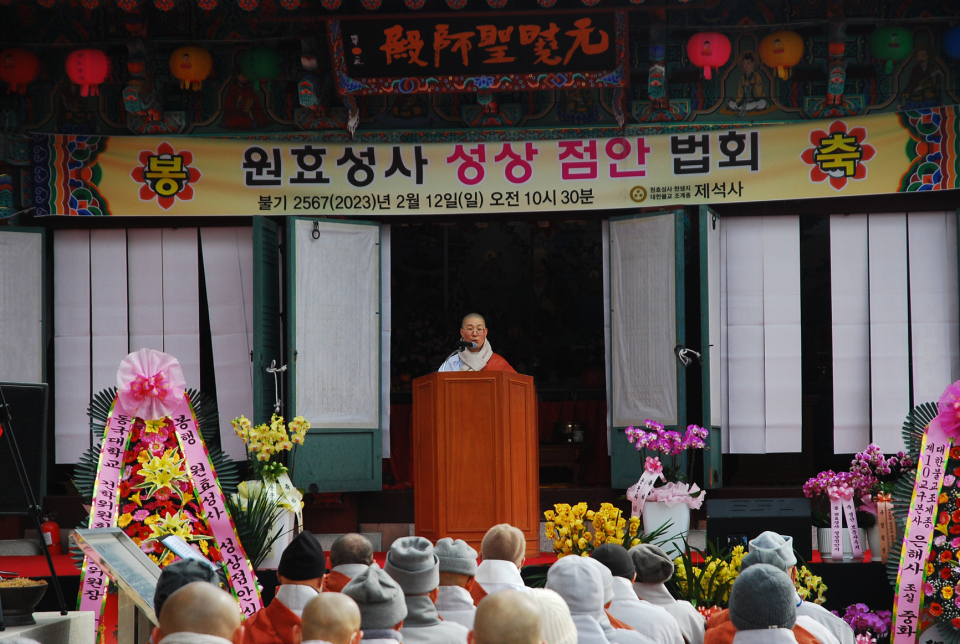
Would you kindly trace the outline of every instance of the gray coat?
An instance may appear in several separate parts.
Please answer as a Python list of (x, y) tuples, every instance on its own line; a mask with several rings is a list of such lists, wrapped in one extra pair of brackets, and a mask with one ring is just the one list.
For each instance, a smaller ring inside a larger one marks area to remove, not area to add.
[(459, 624), (441, 620), (434, 604), (427, 595), (405, 596), (408, 613), (401, 629), (405, 644), (466, 644), (468, 632), (467, 628)]

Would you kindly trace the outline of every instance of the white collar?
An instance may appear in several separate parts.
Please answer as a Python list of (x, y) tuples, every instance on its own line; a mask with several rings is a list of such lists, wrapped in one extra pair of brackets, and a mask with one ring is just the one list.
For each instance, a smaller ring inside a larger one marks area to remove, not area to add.
[(797, 640), (792, 630), (788, 629), (774, 628), (776, 629), (762, 629), (741, 631), (737, 631), (733, 641), (734, 644), (796, 644)]
[(440, 586), (438, 589), (438, 595), (436, 603), (437, 610), (442, 613), (452, 611), (475, 610), (475, 606), (471, 594), (464, 588), (457, 586)]
[(652, 584), (648, 583), (634, 582), (633, 587), (638, 597), (656, 605), (661, 605), (661, 606), (673, 604), (677, 601), (669, 592), (662, 583)]
[(369, 568), (369, 565), (351, 563), (349, 564), (343, 564), (332, 568), (331, 572), (338, 572), (352, 579)]
[(601, 625), (593, 616), (579, 614), (577, 615), (571, 615), (577, 630), (577, 640), (578, 644), (610, 644)]
[(231, 644), (230, 640), (211, 635), (188, 632), (178, 632), (167, 635), (161, 640), (159, 644)]
[(319, 593), (310, 586), (290, 584), (283, 584), (276, 591), (275, 599), (280, 601), (298, 617), (302, 617), (302, 612), (306, 604)]
[(483, 560), (478, 567), (476, 575), (476, 581), (484, 585), (488, 583), (501, 584), (509, 584), (523, 587), (525, 585), (519, 571), (518, 567), (512, 562), (501, 560)]
[(613, 579), (614, 601), (622, 601), (639, 603), (640, 600), (633, 588), (633, 585), (631, 581), (621, 577), (614, 576)]

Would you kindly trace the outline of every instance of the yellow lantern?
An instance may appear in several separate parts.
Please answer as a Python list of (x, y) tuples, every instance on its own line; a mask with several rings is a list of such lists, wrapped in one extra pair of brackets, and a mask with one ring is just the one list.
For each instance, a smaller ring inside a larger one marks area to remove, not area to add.
[(783, 80), (787, 80), (790, 76), (792, 67), (796, 66), (802, 59), (804, 48), (803, 40), (798, 34), (788, 31), (779, 31), (770, 34), (763, 39), (759, 48), (760, 57), (764, 64), (776, 70), (779, 77)]
[(172, 53), (169, 60), (171, 74), (181, 82), (179, 86), (183, 89), (189, 89), (200, 90), (202, 81), (207, 79), (211, 74), (213, 66), (212, 56), (209, 51), (195, 46), (187, 46), (176, 49)]

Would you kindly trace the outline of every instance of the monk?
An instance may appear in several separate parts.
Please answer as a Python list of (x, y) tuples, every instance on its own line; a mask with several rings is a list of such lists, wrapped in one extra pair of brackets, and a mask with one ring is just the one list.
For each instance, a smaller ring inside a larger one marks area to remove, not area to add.
[(468, 638), (469, 644), (540, 644), (544, 641), (542, 635), (542, 621), (539, 607), (528, 595), (512, 590), (507, 590), (496, 595), (490, 596), (481, 601), (476, 614), (475, 625)]
[(499, 371), (517, 373), (504, 358), (494, 353), (490, 344), (487, 340), (488, 330), (483, 317), (476, 313), (471, 313), (463, 318), (460, 333), (463, 342), (472, 342), (476, 344), (476, 348), (463, 350), (455, 353), (448, 357), (438, 370), (441, 372), (470, 371)]
[(326, 572), (325, 556), (319, 541), (309, 531), (303, 531), (293, 539), (282, 553), (277, 572), (279, 584), (274, 598), (269, 605), (253, 614), (245, 623), (245, 632), (242, 644), (299, 644), (302, 613), (306, 604), (320, 592), (322, 578)]
[(354, 533), (339, 536), (333, 543), (330, 550), (331, 570), (323, 577), (322, 592), (340, 592), (353, 577), (365, 571), (374, 561), (372, 544), (362, 535)]
[(359, 644), (363, 637), (363, 632), (360, 628), (361, 624), (361, 616), (359, 608), (355, 601), (346, 595), (331, 592), (319, 594), (307, 603), (302, 613), (302, 630), (300, 634), (301, 644)]
[(215, 585), (204, 581), (196, 581), (183, 586), (167, 598), (158, 617), (159, 625), (152, 629), (152, 642), (167, 644), (240, 644), (243, 639), (245, 628), (241, 623), (241, 618), (236, 602), (232, 596)]

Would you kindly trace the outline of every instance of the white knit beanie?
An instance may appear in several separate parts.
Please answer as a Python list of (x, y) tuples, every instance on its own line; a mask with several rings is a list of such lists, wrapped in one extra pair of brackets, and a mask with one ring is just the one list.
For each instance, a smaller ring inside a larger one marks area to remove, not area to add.
[(546, 589), (528, 589), (528, 596), (534, 600), (540, 610), (542, 625), (542, 637), (546, 644), (577, 644), (578, 637), (576, 628), (566, 603), (561, 596), (554, 591)]

